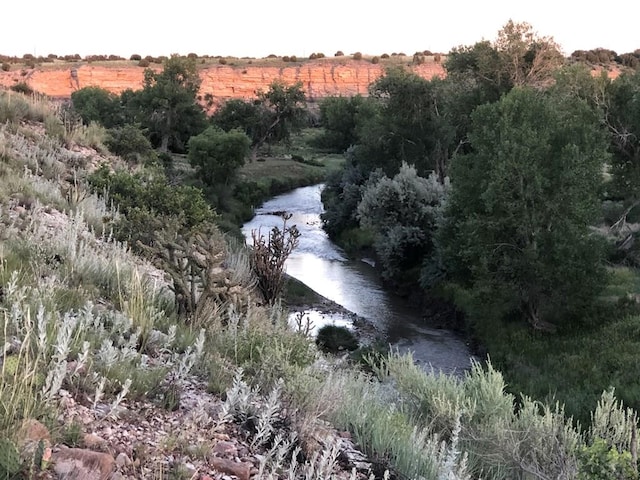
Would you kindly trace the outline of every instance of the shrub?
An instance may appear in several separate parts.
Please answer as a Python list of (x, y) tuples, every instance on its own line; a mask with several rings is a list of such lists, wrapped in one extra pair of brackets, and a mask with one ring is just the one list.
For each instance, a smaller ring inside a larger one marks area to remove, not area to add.
[(333, 55), (336, 57), (344, 56), (344, 53), (340, 50), (339, 50)]
[(227, 64), (227, 60), (224, 58), (219, 58), (218, 63), (221, 65), (225, 65)]
[(286, 260), (298, 244), (300, 234), (296, 226), (288, 227), (285, 221), (289, 218), (285, 216), (283, 228), (273, 227), (266, 239), (260, 230), (251, 232), (252, 238), (252, 248), (251, 257), (252, 265), (258, 280), (258, 287), (267, 303), (273, 304), (278, 300), (284, 287), (285, 281), (284, 270)]
[(141, 55), (137, 54), (132, 54), (130, 58), (131, 61), (140, 61), (142, 59)]
[(11, 67), (11, 65), (9, 63), (3, 62), (1, 67), (3, 72), (4, 71), (6, 72), (10, 71)]
[(195, 53), (188, 53), (187, 56), (187, 58), (193, 59), (197, 59), (198, 57), (199, 56)]
[(309, 58), (310, 60), (314, 60), (318, 58), (316, 54), (317, 53), (314, 53), (310, 54)]
[(384, 52), (381, 56), (381, 59), (386, 59), (390, 58), (389, 54), (385, 53)]
[(290, 61), (290, 57), (288, 56), (283, 56), (282, 58), (283, 62), (288, 62)]
[(434, 56), (434, 62), (439, 63), (440, 63), (441, 59), (441, 55), (440, 53), (436, 53)]
[(352, 351), (357, 349), (359, 345), (358, 341), (354, 334), (346, 327), (333, 325), (325, 325), (319, 329), (317, 334), (316, 343), (321, 350), (330, 353), (338, 353), (346, 351)]
[(356, 60), (361, 60), (363, 56), (361, 52), (357, 52), (353, 54), (353, 59)]
[(146, 59), (142, 59), (138, 62), (138, 66), (141, 67), (145, 67), (143, 68), (149, 67), (150, 63), (150, 61)]
[(613, 478), (621, 480), (638, 480), (638, 474), (631, 453), (627, 451), (620, 452), (613, 446), (609, 446), (605, 440), (601, 439), (596, 439), (592, 445), (583, 447), (578, 453), (578, 457), (580, 461), (580, 465), (577, 478), (580, 480), (594, 480), (608, 478)]
[(378, 64), (380, 60), (381, 59), (377, 56), (375, 56), (371, 58), (371, 63), (374, 64)]
[(134, 125), (127, 124), (121, 127), (116, 127), (109, 130), (107, 139), (105, 143), (108, 149), (113, 153), (121, 157), (130, 162), (138, 163), (146, 158), (149, 158), (153, 150), (152, 146), (150, 142), (139, 128)]
[(34, 93), (33, 89), (25, 82), (20, 82), (10, 87), (10, 90), (27, 95), (30, 95)]
[(191, 137), (188, 143), (188, 156), (190, 164), (197, 169), (204, 183), (208, 185), (226, 185), (236, 174), (239, 168), (244, 165), (245, 159), (249, 152), (250, 140), (246, 134), (239, 130), (233, 130), (226, 132), (216, 127), (210, 127), (200, 134)]
[(290, 62), (297, 62), (297, 56), (293, 55), (291, 56), (290, 57)]

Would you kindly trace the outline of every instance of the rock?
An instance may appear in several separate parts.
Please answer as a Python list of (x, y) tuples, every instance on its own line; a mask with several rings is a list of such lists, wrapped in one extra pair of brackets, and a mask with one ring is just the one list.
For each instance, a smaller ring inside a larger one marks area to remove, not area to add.
[(108, 480), (115, 469), (115, 461), (113, 457), (107, 453), (95, 452), (86, 449), (70, 448), (63, 448), (58, 451), (53, 453), (52, 458), (54, 465), (54, 470), (57, 474), (60, 480)]
[(22, 424), (16, 435), (16, 445), (22, 459), (28, 462), (32, 461), (41, 443), (44, 450), (48, 450), (50, 447), (50, 434), (47, 428), (40, 422), (34, 419), (25, 419)]
[(238, 449), (234, 443), (225, 441), (221, 441), (216, 443), (212, 450), (213, 453), (221, 456), (230, 457), (234, 457), (238, 454)]
[(147, 339), (146, 348), (151, 352), (158, 352), (165, 347), (169, 337), (168, 335), (158, 330), (151, 330)]
[(236, 476), (240, 480), (249, 480), (252, 466), (251, 464), (242, 462), (235, 462), (231, 460), (220, 458), (216, 458), (214, 457), (211, 462), (214, 468), (220, 472)]
[[(352, 96), (357, 94), (368, 95), (369, 84), (373, 82), (384, 73), (384, 65), (342, 59), (335, 61), (324, 59), (290, 66), (244, 66), (240, 68), (218, 65), (199, 69), (201, 84), (199, 93), (203, 96), (209, 94), (218, 99), (241, 98), (254, 98), (256, 90), (266, 91), (273, 80), (279, 78), (286, 84), (293, 84), (299, 81), (303, 83), (308, 98), (316, 99), (331, 96)], [(97, 86), (117, 94), (128, 89), (138, 90), (142, 87), (144, 79), (144, 70), (136, 66), (123, 67), (91, 65), (85, 64), (77, 68), (78, 83), (81, 88), (87, 86)], [(70, 81), (70, 71), (68, 67), (40, 69), (36, 67), (29, 76), (28, 83), (34, 90), (53, 97), (69, 98), (75, 88)], [(411, 70), (423, 78), (444, 77), (446, 73), (441, 63), (428, 62), (423, 64), (411, 66)], [(19, 69), (6, 72), (0, 71), (0, 86), (9, 87), (18, 81), (24, 81)], [(162, 67), (154, 67), (158, 72)]]
[(115, 462), (117, 467), (121, 469), (126, 466), (130, 465), (132, 462), (130, 459), (126, 454), (121, 452), (116, 457)]
[(107, 451), (107, 443), (104, 439), (97, 435), (92, 433), (88, 433), (83, 435), (83, 444), (87, 449), (105, 452)]

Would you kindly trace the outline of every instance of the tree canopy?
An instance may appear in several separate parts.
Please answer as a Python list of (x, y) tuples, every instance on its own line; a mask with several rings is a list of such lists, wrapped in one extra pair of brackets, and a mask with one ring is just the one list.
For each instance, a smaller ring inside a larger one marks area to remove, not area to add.
[(149, 69), (145, 70), (144, 82), (142, 90), (134, 92), (124, 92), (122, 96), (132, 121), (139, 124), (146, 129), (153, 145), (164, 151), (171, 149), (175, 151), (184, 151), (187, 142), (190, 137), (203, 131), (206, 126), (206, 116), (202, 107), (197, 101), (198, 90), (201, 82), (196, 68), (195, 59), (173, 56), (165, 62), (163, 70), (159, 72)]
[(592, 298), (602, 283), (601, 248), (589, 227), (598, 214), (598, 194), (602, 179), (602, 166), (608, 158), (606, 138), (599, 126), (597, 114), (585, 102), (574, 97), (560, 97), (538, 92), (529, 88), (515, 88), (498, 102), (478, 107), (474, 114), (470, 137), (472, 152), (455, 158), (452, 168), (452, 189), (445, 224), (439, 235), (447, 268), (453, 278), (472, 289), (477, 298), (494, 305), (502, 304), (505, 311), (517, 311), (535, 327), (541, 328), (556, 315)]
[(306, 101), (301, 82), (291, 85), (287, 85), (281, 81), (275, 80), (266, 92), (258, 91), (256, 99), (250, 102), (236, 99), (225, 102), (214, 114), (211, 119), (212, 123), (227, 131), (236, 128), (241, 128), (251, 139), (252, 158), (256, 157), (259, 149), (265, 145), (272, 145), (278, 143), (288, 143), (292, 133), (297, 132), (304, 124), (306, 117)]
[(244, 163), (249, 151), (250, 140), (245, 133), (238, 129), (227, 132), (212, 126), (200, 134), (191, 138), (188, 145), (189, 149), (188, 157), (190, 162), (197, 170), (198, 174), (207, 185), (221, 184), (226, 185), (234, 176), (238, 170)]

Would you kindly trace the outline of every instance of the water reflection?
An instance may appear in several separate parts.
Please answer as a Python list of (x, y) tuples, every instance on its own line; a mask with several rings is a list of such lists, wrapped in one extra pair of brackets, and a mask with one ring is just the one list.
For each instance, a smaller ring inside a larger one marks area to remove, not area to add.
[[(374, 269), (370, 264), (360, 261), (350, 261), (338, 247), (331, 242), (322, 228), (320, 217), (322, 210), (320, 196), (323, 185), (295, 189), (293, 192), (275, 197), (257, 210), (255, 218), (243, 226), (243, 231), (249, 242), (252, 230), (260, 230), (265, 236), (274, 226), (283, 227), (282, 211), (292, 215), (286, 224), (296, 225), (301, 234), (298, 248), (291, 254), (286, 264), (287, 273), (329, 299), (373, 323), (386, 337), (392, 346), (403, 352), (412, 351), (417, 362), (421, 363), (428, 369), (432, 367), (447, 373), (468, 369), (470, 362), (470, 354), (464, 342), (450, 332), (426, 327), (420, 315), (400, 299), (385, 291)], [(322, 323), (330, 319), (315, 311), (315, 322)], [(346, 319), (336, 319), (341, 322), (350, 322)]]

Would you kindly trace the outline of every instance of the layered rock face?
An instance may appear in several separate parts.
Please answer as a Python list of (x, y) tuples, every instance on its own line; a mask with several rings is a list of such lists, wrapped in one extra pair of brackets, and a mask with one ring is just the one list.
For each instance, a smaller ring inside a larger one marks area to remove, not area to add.
[[(352, 96), (358, 94), (367, 95), (369, 85), (384, 73), (385, 65), (353, 60), (336, 61), (332, 60), (316, 60), (284, 67), (256, 66), (237, 67), (220, 65), (199, 69), (202, 80), (200, 95), (211, 94), (216, 103), (232, 98), (254, 98), (257, 90), (267, 90), (274, 80), (280, 79), (288, 85), (300, 81), (308, 99), (312, 101), (329, 96)], [(145, 69), (137, 66), (125, 67), (100, 66), (88, 64), (77, 67), (50, 67), (4, 72), (0, 71), (0, 86), (9, 87), (19, 82), (25, 82), (34, 90), (55, 98), (69, 98), (73, 91), (87, 86), (97, 86), (118, 94), (127, 89), (136, 90), (142, 88)], [(426, 79), (445, 76), (445, 71), (440, 63), (430, 62), (420, 65), (411, 66), (411, 70)]]

